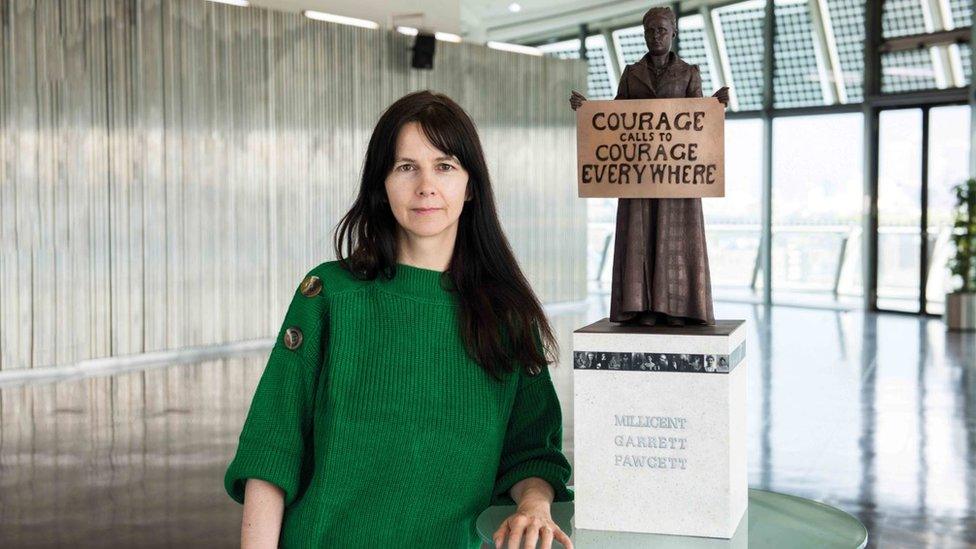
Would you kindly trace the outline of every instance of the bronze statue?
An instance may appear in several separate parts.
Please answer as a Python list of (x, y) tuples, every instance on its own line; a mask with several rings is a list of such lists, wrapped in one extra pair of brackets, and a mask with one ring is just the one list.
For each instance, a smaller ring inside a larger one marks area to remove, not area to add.
[[(701, 199), (697, 198), (618, 198), (609, 321), (643, 325), (715, 325)], [(700, 69), (680, 59), (671, 49), (673, 38), (678, 34), (675, 16), (669, 7), (653, 7), (643, 16), (644, 38), (649, 51), (640, 60), (626, 66), (620, 78), (615, 99), (636, 99), (702, 97)], [(728, 87), (723, 87), (711, 95), (728, 107)], [(586, 98), (574, 90), (570, 98), (571, 107), (576, 110)]]

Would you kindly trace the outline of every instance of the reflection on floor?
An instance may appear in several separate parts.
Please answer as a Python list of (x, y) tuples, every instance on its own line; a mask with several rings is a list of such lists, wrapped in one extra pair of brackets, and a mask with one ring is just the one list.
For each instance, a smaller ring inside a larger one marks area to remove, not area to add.
[[(976, 334), (946, 333), (942, 322), (909, 316), (716, 303), (716, 317), (748, 320), (750, 485), (803, 496), (833, 504), (858, 516), (870, 530), (873, 547), (967, 547), (976, 545)], [(236, 547), (242, 509), (223, 493), (222, 477), (266, 357), (259, 356), (178, 366), (116, 376), (0, 390), (0, 547)], [(566, 423), (565, 451), (572, 457), (572, 409), (571, 330), (607, 315), (605, 300), (594, 296), (587, 311), (557, 315), (552, 320), (560, 338), (561, 362), (553, 371)]]

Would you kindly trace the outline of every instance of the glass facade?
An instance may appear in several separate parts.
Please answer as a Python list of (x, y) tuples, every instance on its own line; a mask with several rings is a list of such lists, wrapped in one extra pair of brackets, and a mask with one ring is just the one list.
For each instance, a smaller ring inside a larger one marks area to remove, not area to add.
[(916, 312), (919, 308), (920, 260), (920, 240), (922, 141), (922, 113), (920, 109), (883, 110), (879, 117), (878, 250), (878, 306), (883, 309)]
[(832, 85), (827, 73), (822, 52), (815, 45), (809, 2), (805, 0), (775, 0), (775, 23), (774, 56), (775, 60), (773, 84), (774, 88), (774, 106), (778, 108), (811, 106), (827, 104), (824, 91)]
[[(863, 303), (864, 129), (861, 113), (827, 113), (785, 117), (773, 112), (771, 254), (772, 294), (775, 302), (859, 306)], [(722, 85), (730, 86), (730, 112), (755, 113), (755, 119), (733, 118), (726, 121), (726, 198), (703, 200), (715, 298), (758, 300), (763, 280), (760, 254), (763, 166), (762, 120), (765, 0), (748, 0), (689, 12), (679, 18), (678, 55), (701, 68), (703, 95), (709, 96)], [(880, 113), (877, 286), (879, 308), (920, 311), (920, 277), (926, 276), (925, 311), (940, 314), (952, 282), (944, 266), (947, 258), (951, 187), (966, 176), (971, 137), (968, 105), (930, 107), (927, 257), (922, 259), (921, 109), (884, 110)], [(812, 108), (863, 102), (866, 3), (861, 0), (774, 0), (772, 109)], [(885, 53), (880, 56), (880, 93), (891, 94), (968, 86), (971, 79), (971, 45), (961, 43)], [(973, 0), (886, 0), (882, 8), (881, 37), (888, 39), (968, 26), (972, 24)], [(619, 76), (614, 71), (638, 60), (647, 52), (640, 24), (586, 37), (589, 65), (588, 98), (613, 98)], [(590, 276), (597, 288), (609, 291), (616, 199), (588, 199)], [(547, 54), (567, 58), (579, 58), (579, 39), (540, 46)]]
[(886, 93), (893, 93), (937, 88), (935, 68), (933, 64), (932, 55), (929, 50), (907, 50), (885, 53), (881, 57), (881, 92)]
[(612, 34), (621, 67), (634, 63), (642, 57), (647, 51), (643, 35), (643, 27), (640, 25), (616, 30)]
[(944, 312), (946, 293), (955, 290), (957, 281), (953, 281), (946, 265), (952, 251), (951, 242), (949, 238), (953, 223), (952, 212), (955, 203), (954, 186), (966, 180), (971, 131), (969, 107), (964, 104), (930, 108), (928, 171), (927, 232), (929, 240), (929, 261), (926, 285), (926, 311), (938, 315)]
[(730, 94), (733, 110), (759, 110), (762, 104), (763, 68), (763, 24), (765, 4), (764, 0), (751, 0), (718, 8), (711, 12), (715, 30), (716, 40), (722, 60), (730, 77)]
[(925, 19), (926, 15), (923, 10), (923, 2), (919, 0), (884, 0), (882, 14), (882, 37), (889, 38), (917, 34), (925, 32)]
[(864, 48), (865, 33), (864, 28), (864, 0), (826, 0), (825, 4), (826, 8), (824, 16), (824, 31), (827, 36), (827, 43), (834, 45), (838, 66), (835, 72), (844, 83), (840, 92), (840, 103), (856, 103), (863, 100), (863, 86)]
[(717, 64), (712, 60), (704, 26), (704, 18), (700, 14), (679, 18), (679, 31), (678, 54), (682, 59), (691, 64), (698, 64), (701, 75), (703, 96), (710, 96), (718, 87), (713, 76)]
[[(971, 77), (970, 52), (969, 44), (929, 46), (925, 49), (883, 53), (881, 57), (882, 63), (882, 92), (889, 93), (968, 86)], [(927, 33), (969, 26), (972, 19), (972, 0), (885, 0), (882, 11), (882, 36), (888, 38)]]
[(759, 249), (761, 233), (762, 175), (762, 121), (758, 119), (727, 120), (725, 130), (726, 152), (725, 162), (726, 180), (726, 196), (722, 198), (703, 198), (702, 202), (705, 218), (707, 245), (714, 299), (754, 299), (754, 293), (759, 283)]
[(861, 198), (863, 190), (862, 148), (862, 116), (859, 112), (827, 115), (780, 117), (773, 119), (772, 272), (774, 298), (779, 302), (835, 302), (857, 304), (861, 293)]
[[(615, 96), (618, 77), (613, 72), (606, 41), (602, 35), (593, 35), (586, 38), (586, 47), (588, 67), (588, 74), (586, 96), (591, 99), (611, 99)], [(580, 39), (573, 39), (538, 46), (544, 53), (562, 59), (579, 59), (580, 47)]]

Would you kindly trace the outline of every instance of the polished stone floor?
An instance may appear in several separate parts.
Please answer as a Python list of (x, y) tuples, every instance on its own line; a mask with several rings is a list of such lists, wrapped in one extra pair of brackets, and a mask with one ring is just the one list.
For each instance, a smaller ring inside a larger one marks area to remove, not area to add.
[[(748, 320), (749, 485), (813, 498), (855, 514), (870, 530), (872, 547), (976, 547), (976, 334), (947, 333), (940, 321), (911, 316), (716, 303), (716, 317)], [(259, 355), (32, 386), (0, 388), (0, 547), (235, 547), (238, 540), (241, 508), (222, 491), (222, 476), (267, 355)], [(606, 315), (605, 300), (595, 295), (586, 310), (557, 313), (552, 318), (560, 338), (562, 363), (552, 371), (564, 410), (567, 455), (572, 455), (572, 373), (569, 360), (572, 330)]]

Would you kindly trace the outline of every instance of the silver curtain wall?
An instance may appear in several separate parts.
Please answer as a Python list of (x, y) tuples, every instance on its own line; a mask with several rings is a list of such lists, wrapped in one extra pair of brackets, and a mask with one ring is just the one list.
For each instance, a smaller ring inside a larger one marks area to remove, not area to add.
[(585, 202), (575, 196), (574, 116), (565, 97), (586, 80), (584, 64), (502, 52), (475, 45), (438, 42), (433, 72), (408, 67), (412, 37), (309, 20), (297, 14), (238, 8), (201, 1), (53, 1), (1, 0), (0, 102), (0, 370), (68, 364), (78, 360), (274, 336), (294, 289), (308, 268), (334, 258), (331, 242), (334, 226), (353, 201), (368, 135), (385, 106), (409, 91), (428, 88), (446, 93), (467, 109), (478, 125), (487, 154), (504, 227), (539, 298), (548, 303), (585, 298)]

